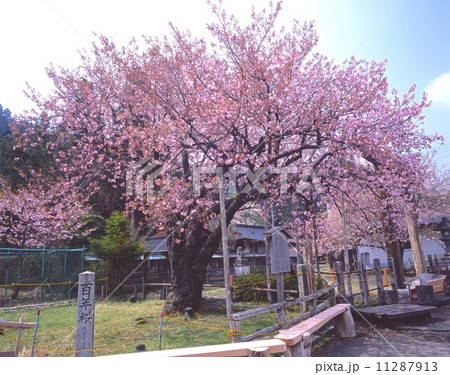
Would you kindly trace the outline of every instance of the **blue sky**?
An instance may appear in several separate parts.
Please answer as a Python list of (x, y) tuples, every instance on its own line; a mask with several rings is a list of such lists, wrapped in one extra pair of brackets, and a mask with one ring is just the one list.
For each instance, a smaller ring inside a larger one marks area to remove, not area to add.
[[(439, 133), (445, 136), (446, 144), (438, 150), (439, 163), (450, 165), (450, 1), (446, 0), (285, 0), (278, 24), (289, 26), (293, 18), (303, 21), (314, 20), (319, 37), (318, 50), (340, 63), (351, 55), (368, 60), (388, 59), (387, 74), (390, 85), (403, 93), (413, 84), (417, 85), (418, 95), (427, 90), (433, 103), (426, 113), (424, 128), (427, 133)], [(94, 40), (93, 32), (110, 36), (119, 44), (125, 43), (132, 37), (167, 34), (169, 21), (183, 29), (189, 28), (195, 36), (207, 35), (205, 26), (212, 18), (205, 0), (108, 0), (15, 0), (2, 3), (2, 20), (0, 24), (2, 55), (0, 62), (0, 104), (18, 114), (32, 105), (23, 94), (27, 82), (45, 94), (51, 89), (51, 82), (46, 78), (45, 69), (51, 63), (71, 68), (79, 65), (79, 50), (89, 49), (89, 43)], [(224, 7), (244, 21), (248, 18), (252, 3), (259, 9), (269, 2), (264, 0), (223, 0)]]

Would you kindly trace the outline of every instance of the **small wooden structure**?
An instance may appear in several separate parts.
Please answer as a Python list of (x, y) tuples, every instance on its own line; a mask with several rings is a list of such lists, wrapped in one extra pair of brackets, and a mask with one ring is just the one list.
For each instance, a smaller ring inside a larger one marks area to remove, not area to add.
[(274, 227), (264, 232), (270, 251), (270, 273), (276, 275), (277, 301), (279, 303), (284, 301), (284, 273), (287, 273), (291, 271), (288, 237), (292, 237), (286, 230), (281, 227)]
[(34, 328), (36, 325), (36, 323), (24, 323), (22, 317), (20, 317), (18, 322), (12, 322), (0, 320), (0, 329), (10, 329), (17, 330), (17, 335), (16, 339), (15, 348), (13, 351), (6, 351), (0, 352), (0, 357), (17, 357), (19, 352), (20, 346), (20, 342), (22, 334), (22, 330), (27, 329)]
[(426, 306), (414, 304), (403, 304), (394, 304), (378, 306), (364, 308), (362, 309), (358, 309), (358, 312), (362, 315), (368, 318), (373, 318), (381, 320), (383, 319), (389, 320), (398, 319), (415, 316), (428, 316), (437, 308), (432, 306)]

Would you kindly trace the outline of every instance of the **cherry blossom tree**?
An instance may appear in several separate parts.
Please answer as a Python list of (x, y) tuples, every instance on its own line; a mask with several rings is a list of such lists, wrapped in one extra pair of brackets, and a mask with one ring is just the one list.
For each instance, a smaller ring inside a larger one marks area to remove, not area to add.
[[(208, 27), (214, 41), (210, 44), (172, 26), (172, 36), (161, 40), (149, 37), (145, 39), (145, 46), (134, 41), (122, 49), (106, 38), (100, 37), (90, 53), (83, 54), (83, 66), (75, 70), (50, 68), (48, 72), (55, 85), (54, 93), (44, 99), (34, 90), (30, 94), (40, 110), (34, 115), (44, 117), (45, 128), (42, 132), (48, 152), (55, 154), (61, 178), (83, 192), (97, 209), (120, 209), (129, 211), (136, 225), (150, 233), (164, 229), (168, 235), (172, 293), (166, 304), (166, 309), (180, 311), (189, 306), (199, 309), (207, 264), (221, 244), (221, 229), (215, 217), (220, 213), (213, 171), (222, 172), (230, 190), (234, 184), (238, 187), (225, 201), (227, 224), (247, 204), (269, 199), (277, 206), (287, 194), (303, 202), (306, 210), (297, 214), (304, 219), (298, 231), (311, 231), (311, 206), (334, 192), (350, 191), (351, 181), (364, 181), (375, 193), (383, 195), (382, 207), (400, 203), (402, 186), (420, 172), (416, 167), (423, 149), (428, 148), (434, 139), (423, 134), (419, 127), (423, 119), (422, 111), (427, 105), (425, 96), (415, 102), (414, 87), (402, 96), (389, 89), (385, 71), (386, 62), (370, 62), (351, 58), (340, 65), (313, 51), (318, 39), (312, 23), (294, 23), (290, 31), (275, 26), (281, 7), (280, 2), (265, 12), (252, 11), (251, 22), (244, 27), (217, 5), (210, 6), (218, 21)], [(321, 192), (298, 188), (312, 169), (323, 187)], [(22, 140), (21, 147), (33, 147), (26, 135)], [(135, 184), (130, 187), (127, 183), (134, 178)]]
[(83, 222), (79, 220), (87, 211), (83, 201), (72, 189), (71, 185), (47, 180), (44, 175), (36, 175), (27, 185), (14, 190), (9, 187), (4, 179), (0, 179), (0, 242), (4, 247), (35, 248), (60, 246), (64, 243), (69, 241), (76, 235), (80, 235), (79, 231), (83, 226)]

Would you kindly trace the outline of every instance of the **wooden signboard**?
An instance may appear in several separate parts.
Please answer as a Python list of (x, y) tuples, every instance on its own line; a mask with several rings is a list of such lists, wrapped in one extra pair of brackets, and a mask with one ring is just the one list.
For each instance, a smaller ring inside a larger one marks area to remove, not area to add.
[(290, 272), (289, 244), (287, 240), (281, 232), (281, 230), (273, 231), (271, 238), (271, 244), (270, 248), (271, 252), (271, 273), (274, 274)]

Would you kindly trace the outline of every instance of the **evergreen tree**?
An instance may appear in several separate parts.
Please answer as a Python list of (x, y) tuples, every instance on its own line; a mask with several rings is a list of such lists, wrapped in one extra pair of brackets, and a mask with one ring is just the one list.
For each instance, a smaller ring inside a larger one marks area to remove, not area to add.
[(129, 220), (120, 211), (116, 211), (106, 220), (105, 227), (105, 235), (98, 239), (91, 240), (91, 247), (94, 255), (100, 258), (104, 261), (113, 280), (116, 285), (130, 272), (136, 259), (143, 254), (143, 244), (131, 241), (131, 232)]
[(8, 108), (3, 109), (2, 105), (0, 103), (0, 138), (3, 134), (10, 133), (11, 131), (9, 125), (9, 124), (12, 120), (12, 115)]

